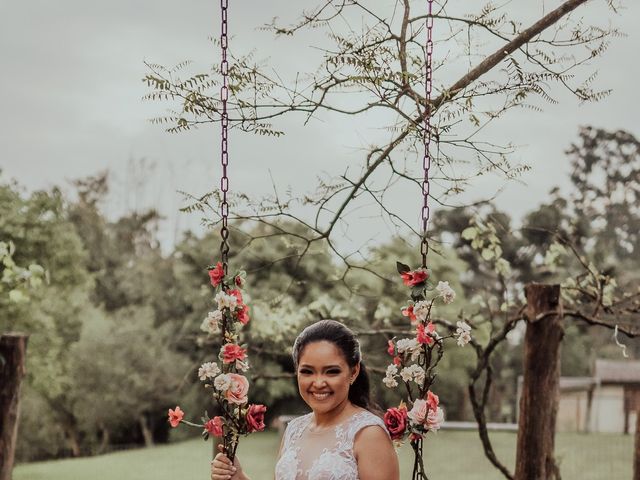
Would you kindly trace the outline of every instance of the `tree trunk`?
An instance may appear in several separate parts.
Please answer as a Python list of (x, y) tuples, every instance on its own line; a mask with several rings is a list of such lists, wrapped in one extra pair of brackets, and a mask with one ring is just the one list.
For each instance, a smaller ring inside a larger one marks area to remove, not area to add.
[(62, 427), (66, 437), (69, 448), (73, 457), (76, 458), (81, 456), (81, 450), (78, 432), (75, 424), (75, 420), (70, 420), (67, 416), (62, 422)]
[(100, 443), (98, 447), (97, 454), (105, 453), (109, 445), (110, 441), (110, 434), (109, 429), (105, 426), (104, 422), (100, 421), (98, 426), (100, 433)]
[(139, 422), (146, 447), (150, 447), (154, 446), (153, 433), (149, 427), (147, 418), (144, 413), (139, 416)]
[(25, 359), (28, 336), (16, 333), (0, 335), (0, 480), (11, 480), (17, 436), (19, 411), (19, 397), (21, 381), (26, 372), (25, 365)]
[(525, 293), (527, 300), (527, 327), (524, 350), (524, 376), (520, 404), (517, 446), (515, 480), (524, 480), (561, 478), (554, 457), (555, 426), (559, 400), (560, 350), (563, 331), (561, 316), (560, 285), (527, 284), (525, 288)]
[(635, 454), (634, 469), (634, 473), (633, 480), (640, 480), (640, 407), (636, 412), (636, 421), (635, 444)]

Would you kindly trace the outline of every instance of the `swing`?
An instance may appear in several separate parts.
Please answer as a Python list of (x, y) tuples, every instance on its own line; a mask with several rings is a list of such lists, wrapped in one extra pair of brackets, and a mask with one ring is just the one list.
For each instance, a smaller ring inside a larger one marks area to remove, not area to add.
[[(411, 288), (409, 304), (401, 310), (415, 328), (415, 337), (389, 340), (387, 352), (393, 357), (393, 363), (389, 366), (383, 383), (390, 388), (398, 387), (400, 377), (409, 397), (397, 407), (389, 408), (384, 416), (385, 425), (392, 439), (396, 441), (409, 440), (414, 451), (413, 480), (428, 480), (423, 460), (423, 444), (426, 433), (439, 429), (445, 418), (437, 396), (430, 389), (435, 379), (435, 369), (444, 354), (444, 340), (455, 337), (461, 347), (470, 341), (470, 326), (458, 321), (457, 328), (448, 323), (450, 335), (440, 336), (431, 317), (433, 305), (439, 299), (447, 305), (455, 299), (455, 293), (446, 281), (434, 286), (427, 263), (428, 245), (427, 234), (430, 212), (429, 203), (431, 148), (433, 21), (433, 0), (427, 0), (426, 32), (427, 36), (424, 52), (425, 72), (425, 109), (422, 115), (424, 123), (423, 141), (424, 145), (423, 163), (420, 254), (422, 266), (414, 270), (398, 261), (397, 268), (405, 285)], [(248, 404), (248, 381), (242, 373), (248, 368), (246, 349), (238, 344), (238, 330), (249, 321), (248, 308), (243, 302), (242, 291), (245, 281), (244, 271), (229, 277), (228, 271), (229, 239), (227, 194), (229, 189), (228, 166), (228, 118), (227, 105), (229, 90), (227, 50), (228, 46), (227, 27), (228, 0), (221, 0), (221, 30), (220, 43), (222, 58), (220, 69), (222, 84), (220, 93), (221, 105), (221, 158), (222, 174), (220, 183), (221, 201), (220, 207), (221, 223), (220, 261), (208, 267), (210, 280), (216, 292), (217, 310), (209, 313), (201, 328), (211, 335), (219, 335), (222, 347), (218, 356), (221, 363), (209, 362), (202, 365), (198, 373), (205, 386), (211, 388), (222, 415), (210, 419), (205, 415), (202, 425), (183, 420), (184, 413), (178, 408), (169, 411), (169, 419), (172, 427), (182, 423), (203, 429), (203, 438), (213, 435), (222, 439), (224, 453), (233, 462), (240, 436), (264, 429), (265, 406)]]

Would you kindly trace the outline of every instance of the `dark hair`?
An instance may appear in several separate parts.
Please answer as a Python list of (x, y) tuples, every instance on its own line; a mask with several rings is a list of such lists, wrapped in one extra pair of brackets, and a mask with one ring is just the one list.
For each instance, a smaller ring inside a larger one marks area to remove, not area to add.
[(368, 410), (377, 410), (370, 397), (370, 385), (369, 376), (365, 366), (361, 359), (360, 345), (355, 335), (348, 327), (334, 320), (321, 320), (307, 327), (299, 334), (294, 343), (292, 355), (294, 365), (297, 369), (300, 354), (308, 344), (321, 341), (327, 341), (333, 343), (342, 353), (348, 365), (352, 368), (360, 363), (360, 371), (354, 382), (350, 387), (348, 397), (352, 403)]

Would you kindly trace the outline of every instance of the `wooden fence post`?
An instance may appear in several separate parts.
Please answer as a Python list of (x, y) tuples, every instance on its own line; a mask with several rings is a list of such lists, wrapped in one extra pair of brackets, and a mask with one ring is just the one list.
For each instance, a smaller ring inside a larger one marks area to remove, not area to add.
[(524, 349), (524, 375), (520, 403), (515, 476), (515, 480), (531, 480), (560, 478), (559, 471), (554, 458), (554, 447), (556, 420), (559, 400), (560, 350), (563, 333), (561, 313), (560, 285), (545, 285), (532, 283), (525, 286), (525, 293), (527, 301), (527, 326)]
[(0, 480), (11, 480), (13, 467), (18, 425), (20, 384), (25, 374), (25, 358), (28, 336), (23, 334), (16, 333), (0, 334)]

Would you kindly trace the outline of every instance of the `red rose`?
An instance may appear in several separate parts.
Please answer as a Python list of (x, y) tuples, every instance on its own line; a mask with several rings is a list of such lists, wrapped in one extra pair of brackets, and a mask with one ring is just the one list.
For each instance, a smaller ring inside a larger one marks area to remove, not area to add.
[(253, 405), (249, 405), (246, 416), (246, 420), (248, 428), (248, 432), (262, 431), (265, 427), (264, 421), (264, 417), (267, 407), (263, 405), (251, 404)]
[(431, 322), (429, 322), (426, 327), (421, 323), (417, 326), (416, 330), (417, 336), (418, 343), (430, 345), (433, 344), (434, 340), (430, 334), (435, 331), (435, 325)]
[(395, 356), (393, 359), (393, 364), (397, 366), (400, 366), (402, 362), (401, 357), (399, 356)]
[(426, 269), (421, 268), (414, 271), (405, 272), (401, 274), (404, 284), (408, 286), (415, 286), (420, 284), (424, 282), (428, 278), (428, 274)]
[(391, 436), (392, 440), (398, 440), (402, 438), (406, 430), (407, 424), (407, 411), (406, 407), (401, 407), (399, 408), (389, 408), (384, 415), (384, 422), (387, 429)]
[(246, 357), (246, 352), (243, 348), (238, 345), (229, 343), (224, 345), (222, 349), (223, 361), (226, 364), (235, 362), (237, 360), (243, 361)]
[(433, 393), (429, 390), (426, 399), (429, 409), (430, 412), (436, 412), (438, 408), (439, 404), (439, 396)]
[(226, 292), (228, 296), (229, 295), (234, 296), (237, 298), (237, 302), (238, 304), (242, 304), (243, 300), (241, 292), (237, 289), (232, 289), (234, 290), (229, 290)]
[(240, 276), (236, 276), (234, 280), (235, 285), (239, 287), (239, 288), (243, 288), (246, 282), (245, 282), (244, 278)]
[(387, 351), (389, 355), (394, 356), (395, 350), (395, 346), (392, 340), (388, 340), (388, 347)]
[(217, 437), (221, 437), (223, 434), (223, 420), (219, 415), (208, 421), (204, 426), (205, 429), (208, 433)]
[(221, 262), (217, 262), (216, 266), (208, 272), (210, 277), (211, 283), (214, 287), (218, 286), (222, 281), (224, 277), (224, 268)]
[(402, 315), (406, 317), (409, 317), (412, 322), (414, 322), (418, 319), (414, 313), (414, 307), (413, 305), (409, 305), (409, 306), (403, 309), (402, 310)]
[(241, 305), (239, 310), (237, 312), (237, 320), (243, 324), (244, 326), (248, 323), (250, 319), (249, 314), (249, 307), (246, 305)]
[(176, 406), (175, 410), (171, 409), (168, 410), (168, 420), (170, 424), (173, 428), (177, 427), (182, 420), (184, 416), (184, 413), (179, 406)]

